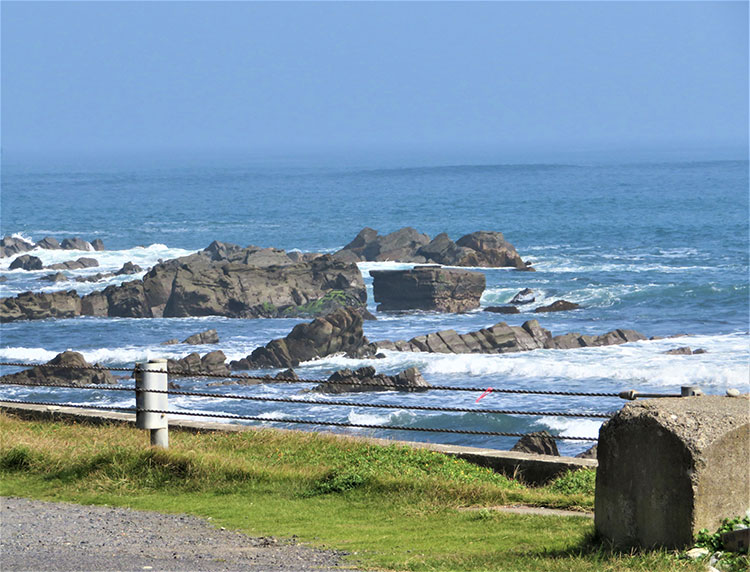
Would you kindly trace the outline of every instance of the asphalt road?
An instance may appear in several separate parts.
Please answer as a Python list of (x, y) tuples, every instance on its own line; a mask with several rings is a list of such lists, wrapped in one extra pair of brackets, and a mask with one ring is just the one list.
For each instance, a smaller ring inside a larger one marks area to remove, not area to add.
[(117, 508), (45, 502), (0, 496), (0, 568), (3, 572), (20, 571), (193, 571), (236, 571), (259, 570), (271, 572), (306, 571), (345, 571), (339, 565), (342, 553), (310, 548), (291, 542), (281, 542), (273, 538), (254, 538), (233, 531), (217, 529), (205, 520), (187, 515), (171, 515)]

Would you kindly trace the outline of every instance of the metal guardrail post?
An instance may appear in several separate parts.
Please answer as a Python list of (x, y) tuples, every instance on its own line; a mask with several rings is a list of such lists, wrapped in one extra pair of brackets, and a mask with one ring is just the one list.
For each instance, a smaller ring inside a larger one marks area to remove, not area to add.
[(153, 393), (148, 390), (154, 390), (166, 392), (168, 388), (167, 359), (154, 359), (142, 364), (136, 373), (136, 428), (150, 430), (150, 441), (152, 446), (168, 449), (168, 421), (166, 413), (155, 413), (142, 410), (151, 410), (168, 411), (168, 397), (166, 393)]

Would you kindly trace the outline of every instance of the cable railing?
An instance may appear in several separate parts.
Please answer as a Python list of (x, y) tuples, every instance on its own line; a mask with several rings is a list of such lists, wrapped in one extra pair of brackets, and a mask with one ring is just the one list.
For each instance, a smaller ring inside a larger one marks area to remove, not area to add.
[[(215, 399), (317, 406), (390, 409), (446, 413), (471, 413), (490, 415), (607, 419), (614, 414), (601, 412), (509, 409), (496, 409), (481, 407), (457, 407), (422, 405), (411, 403), (378, 403), (353, 401), (345, 399), (304, 398), (261, 396), (177, 389), (168, 387), (168, 377), (197, 378), (212, 378), (253, 381), (265, 384), (324, 384), (330, 386), (342, 385), (351, 387), (400, 390), (407, 395), (422, 395), (427, 391), (450, 391), (479, 393), (476, 403), (490, 393), (521, 395), (542, 395), (576, 397), (617, 398), (631, 400), (640, 398), (675, 397), (697, 394), (699, 390), (694, 387), (683, 388), (680, 394), (663, 394), (643, 393), (632, 390), (617, 392), (594, 392), (554, 391), (508, 388), (452, 386), (433, 386), (413, 388), (406, 392), (404, 386), (385, 381), (377, 383), (350, 378), (341, 380), (307, 379), (236, 374), (225, 374), (168, 370), (166, 360), (154, 360), (131, 367), (81, 366), (19, 362), (0, 362), (0, 366), (36, 368), (62, 371), (71, 370), (115, 371), (131, 373), (136, 381), (134, 387), (105, 384), (86, 384), (39, 381), (21, 381), (0, 379), (0, 385), (122, 392), (134, 393), (136, 407), (131, 407), (20, 399), (0, 399), (0, 403), (65, 407), (105, 411), (114, 411), (136, 414), (136, 427), (151, 430), (151, 443), (167, 447), (168, 416), (180, 416), (214, 419), (327, 427), (454, 434), (497, 437), (525, 437), (528, 433), (481, 430), (450, 427), (427, 427), (370, 423), (341, 422), (322, 419), (303, 419), (291, 417), (270, 418), (260, 415), (248, 415), (207, 411), (169, 409), (168, 396), (194, 397), (208, 400)], [(575, 441), (598, 441), (592, 437), (551, 434), (551, 439)]]

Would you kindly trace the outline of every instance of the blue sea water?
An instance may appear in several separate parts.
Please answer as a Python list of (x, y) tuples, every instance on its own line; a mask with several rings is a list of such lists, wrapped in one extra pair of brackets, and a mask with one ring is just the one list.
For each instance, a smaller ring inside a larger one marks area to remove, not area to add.
[[(516, 326), (534, 317), (555, 335), (572, 331), (597, 335), (616, 328), (633, 328), (649, 336), (689, 335), (603, 348), (545, 350), (503, 355), (449, 355), (390, 352), (375, 364), (379, 371), (393, 373), (415, 364), (431, 384), (579, 391), (678, 391), (681, 385), (699, 384), (707, 393), (722, 393), (731, 386), (747, 392), (750, 355), (748, 328), (748, 162), (567, 165), (516, 165), (396, 168), (201, 167), (76, 169), (5, 166), (2, 173), (1, 234), (17, 234), (35, 241), (47, 236), (104, 240), (107, 251), (85, 254), (97, 258), (101, 267), (68, 273), (69, 277), (116, 270), (129, 260), (145, 268), (159, 261), (204, 249), (212, 240), (329, 253), (348, 243), (364, 225), (385, 233), (409, 225), (432, 236), (444, 231), (454, 239), (476, 230), (500, 230), (537, 272), (484, 269), (488, 282), (481, 306), (502, 304), (526, 286), (536, 290), (538, 300), (520, 314), (503, 316), (480, 311), (463, 314), (382, 314), (364, 327), (370, 340), (402, 339), (450, 327), (462, 333), (504, 321)], [(489, 394), (476, 406), (474, 393), (431, 392), (406, 396), (391, 393), (348, 397), (344, 399), (394, 404), (394, 410), (309, 405), (299, 386), (267, 384), (257, 387), (225, 386), (218, 390), (249, 395), (292, 396), (301, 404), (248, 403), (183, 397), (170, 400), (174, 409), (262, 415), (272, 421), (290, 417), (357, 423), (525, 432), (544, 428), (569, 436), (596, 436), (600, 420), (419, 412), (397, 407), (406, 404), (537, 410), (613, 411), (622, 405), (619, 400)], [(180, 357), (207, 347), (161, 346), (161, 342), (213, 327), (219, 331), (221, 348), (230, 359), (240, 358), (273, 338), (285, 335), (298, 320), (238, 320), (210, 318), (136, 320), (82, 318), (2, 324), (0, 360), (46, 361), (65, 348), (81, 351), (88, 360), (119, 367), (152, 357)], [(6, 397), (132, 405), (130, 398), (119, 394), (2, 387)], [(29, 290), (71, 289), (37, 280), (49, 271), (8, 271), (12, 258), (0, 259), (2, 297)], [(509, 448), (515, 439), (461, 435), (354, 430), (360, 434)], [(342, 367), (356, 367), (372, 363), (335, 356), (301, 365), (299, 376), (316, 379)], [(533, 314), (534, 307), (562, 298), (581, 304), (582, 310), (550, 314)], [(38, 251), (45, 264), (76, 258), (83, 253)], [(122, 278), (73, 285), (81, 293), (102, 289)], [(665, 355), (663, 351), (685, 345), (708, 352), (691, 356)], [(359, 265), (369, 287), (369, 269), (405, 266), (391, 263), (364, 263)], [(563, 444), (563, 452), (579, 452), (588, 444), (574, 441)], [(182, 387), (206, 389), (207, 380), (185, 380)], [(370, 288), (369, 307), (375, 311)]]

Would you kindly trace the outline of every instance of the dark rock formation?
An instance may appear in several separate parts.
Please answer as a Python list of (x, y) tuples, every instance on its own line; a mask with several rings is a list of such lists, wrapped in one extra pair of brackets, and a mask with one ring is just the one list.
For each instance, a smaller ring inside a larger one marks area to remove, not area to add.
[(621, 344), (646, 339), (643, 335), (635, 331), (618, 329), (599, 336), (582, 335), (573, 333), (553, 337), (549, 331), (541, 327), (537, 320), (530, 320), (520, 326), (509, 326), (503, 322), (481, 330), (460, 335), (454, 330), (446, 330), (415, 337), (408, 341), (381, 341), (371, 344), (378, 350), (388, 350), (443, 353), (507, 353), (539, 349), (568, 349)]
[[(41, 367), (37, 366), (20, 372), (3, 376), (0, 379), (6, 383), (59, 384), (87, 385), (92, 384), (113, 384), (117, 382), (108, 370), (77, 369), (67, 369), (71, 368), (87, 368), (92, 367), (80, 353), (71, 351), (66, 351), (59, 354), (46, 364), (57, 367)], [(96, 363), (93, 367), (101, 367)]]
[(275, 377), (275, 379), (289, 379), (296, 380), (300, 379), (294, 370), (290, 368), (282, 371), (278, 373)]
[(219, 337), (217, 331), (214, 329), (210, 329), (203, 332), (192, 335), (185, 339), (182, 343), (194, 345), (207, 344), (215, 344), (219, 343)]
[(257, 348), (248, 357), (229, 363), (233, 369), (284, 368), (295, 367), (302, 362), (337, 353), (342, 353), (354, 357), (363, 357), (375, 354), (362, 330), (363, 318), (354, 308), (342, 308), (328, 315), (317, 318), (311, 322), (296, 325), (288, 336), (284, 338), (272, 340), (267, 346)]
[(117, 271), (114, 273), (116, 276), (125, 275), (129, 275), (138, 273), (144, 271), (141, 267), (132, 263), (132, 262), (128, 261)]
[(445, 269), (435, 266), (418, 266), (410, 270), (374, 270), (370, 272), (373, 280), (374, 301), (379, 302), (378, 311), (393, 311), (417, 309), (445, 312), (463, 312), (477, 308), (486, 283), (484, 274), (465, 270)]
[(57, 272), (57, 273), (46, 275), (38, 279), (41, 281), (46, 281), (55, 283), (64, 282), (69, 280), (67, 276), (61, 272)]
[(8, 322), (25, 319), (30, 320), (50, 318), (68, 318), (75, 317), (81, 314), (81, 299), (74, 290), (61, 292), (41, 293), (24, 292), (15, 297), (0, 299), (0, 322)]
[(83, 276), (75, 277), (75, 281), (83, 283), (88, 282), (96, 282), (110, 277), (114, 275), (111, 273), (99, 273), (89, 276)]
[(57, 250), (62, 249), (60, 244), (54, 237), (48, 236), (43, 239), (36, 242), (35, 247), (44, 249)]
[(563, 300), (558, 300), (549, 305), (545, 306), (541, 306), (533, 310), (537, 313), (551, 312), (564, 311), (572, 310), (581, 308), (582, 307), (578, 304)]
[(514, 306), (489, 306), (484, 309), (484, 311), (488, 312), (506, 314), (516, 314), (520, 313), (519, 309)]
[(524, 270), (530, 269), (510, 243), (506, 242), (502, 234), (498, 232), (479, 231), (464, 236), (454, 243), (444, 232), (431, 240), (427, 234), (421, 234), (411, 227), (407, 227), (381, 237), (374, 229), (364, 228), (355, 239), (334, 255), (335, 259), (347, 262), (370, 261), (395, 261), (413, 263), (423, 263), (428, 262), (451, 266), (512, 267)]
[(517, 293), (510, 301), (509, 304), (520, 305), (532, 303), (535, 301), (535, 295), (533, 289), (525, 288)]
[(691, 355), (707, 353), (705, 349), (700, 349), (692, 350), (692, 348), (686, 346), (682, 347), (676, 348), (662, 352), (663, 354), (672, 355)]
[(348, 369), (339, 370), (330, 376), (327, 383), (320, 384), (312, 389), (313, 392), (338, 394), (342, 393), (374, 391), (403, 391), (408, 392), (425, 391), (431, 387), (429, 383), (425, 381), (418, 369), (414, 367), (405, 370), (396, 375), (390, 376), (382, 374), (377, 374), (375, 368), (368, 366), (353, 371)]
[(178, 360), (168, 359), (168, 371), (182, 375), (198, 375), (202, 374), (219, 375), (228, 375), (232, 372), (226, 363), (226, 356), (220, 349), (201, 356), (197, 353), (192, 353)]
[(5, 236), (0, 241), (0, 257), (9, 257), (19, 253), (28, 251), (33, 249), (34, 245), (26, 240), (10, 236)]
[(65, 238), (61, 244), (61, 248), (67, 250), (84, 250), (93, 251), (94, 249), (90, 242), (84, 240), (77, 237), (71, 238)]
[(86, 257), (82, 257), (77, 260), (54, 264), (47, 266), (48, 269), (63, 270), (77, 270), (87, 268), (99, 267), (99, 262), (95, 259)]
[(20, 269), (30, 271), (43, 269), (43, 264), (41, 259), (35, 256), (25, 254), (18, 257), (11, 262), (9, 269), (10, 270)]
[[(205, 250), (189, 256), (161, 263), (152, 268), (142, 280), (132, 281), (84, 296), (79, 302), (82, 315), (122, 317), (181, 317), (214, 315), (239, 318), (317, 316), (347, 306), (365, 309), (366, 293), (361, 275), (356, 265), (336, 261), (328, 254), (307, 262), (294, 262), (281, 250), (243, 247), (215, 242)], [(34, 315), (36, 319), (56, 316), (54, 312), (46, 313), (19, 310), (30, 300), (18, 297), (13, 299), (0, 299), (0, 321), (10, 321)], [(5, 307), (20, 308), (16, 313), (6, 313)]]
[(593, 459), (597, 459), (597, 448), (599, 447), (595, 443), (593, 446), (586, 450), (580, 453), (575, 456), (576, 458)]
[(559, 453), (556, 442), (550, 433), (546, 431), (540, 431), (531, 433), (525, 435), (513, 446), (511, 450), (520, 452), (547, 455), (559, 456)]
[(103, 251), (106, 249), (102, 240), (97, 238), (91, 242), (91, 245), (95, 251)]

